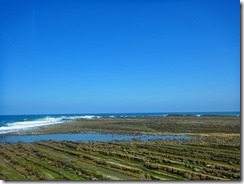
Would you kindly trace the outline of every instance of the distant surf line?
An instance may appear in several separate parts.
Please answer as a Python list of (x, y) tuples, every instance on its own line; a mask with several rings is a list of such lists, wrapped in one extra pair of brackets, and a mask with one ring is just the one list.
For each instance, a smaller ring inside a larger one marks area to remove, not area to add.
[(33, 115), (1, 115), (0, 118), (0, 134), (3, 134), (17, 131), (21, 130), (28, 129), (57, 124), (74, 121), (80, 119), (86, 119), (90, 120), (93, 119), (97, 119), (105, 117), (112, 118), (122, 118), (145, 117), (157, 117), (180, 116), (194, 116), (198, 117), (205, 116), (239, 116), (240, 112), (235, 111), (237, 112), (173, 112), (163, 113), (165, 112), (159, 113), (100, 113), (88, 114), (90, 113), (84, 114), (55, 114)]

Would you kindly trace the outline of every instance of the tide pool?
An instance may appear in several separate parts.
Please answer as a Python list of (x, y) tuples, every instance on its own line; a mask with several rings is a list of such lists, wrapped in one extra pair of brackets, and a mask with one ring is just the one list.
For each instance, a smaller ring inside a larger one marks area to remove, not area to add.
[(184, 135), (145, 135), (147, 134), (139, 135), (129, 135), (117, 134), (103, 133), (91, 132), (87, 133), (81, 132), (83, 133), (77, 133), (57, 134), (33, 135), (20, 135), (16, 136), (8, 135), (4, 135), (0, 136), (0, 143), (15, 143), (19, 142), (30, 143), (40, 141), (47, 141), (51, 140), (58, 141), (76, 141), (89, 142), (100, 141), (104, 142), (115, 141), (125, 141), (138, 140), (142, 141), (155, 140), (187, 140), (191, 138), (190, 136)]

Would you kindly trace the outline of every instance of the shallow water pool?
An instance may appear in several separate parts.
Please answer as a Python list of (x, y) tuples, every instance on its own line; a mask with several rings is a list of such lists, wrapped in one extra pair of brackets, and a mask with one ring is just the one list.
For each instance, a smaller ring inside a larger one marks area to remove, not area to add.
[(186, 140), (190, 139), (190, 136), (184, 135), (149, 135), (145, 134), (141, 135), (129, 135), (117, 134), (103, 133), (91, 132), (87, 133), (81, 132), (83, 133), (76, 133), (56, 134), (36, 135), (22, 135), (16, 136), (8, 135), (4, 136), (4, 135), (0, 137), (0, 143), (8, 143), (6, 142), (12, 143), (21, 142), (30, 143), (38, 141), (49, 141), (47, 140), (62, 141), (64, 140), (69, 141), (80, 141), (87, 142), (92, 141), (90, 142), (99, 141), (107, 142), (112, 141), (122, 141), (139, 140), (143, 141), (154, 140)]

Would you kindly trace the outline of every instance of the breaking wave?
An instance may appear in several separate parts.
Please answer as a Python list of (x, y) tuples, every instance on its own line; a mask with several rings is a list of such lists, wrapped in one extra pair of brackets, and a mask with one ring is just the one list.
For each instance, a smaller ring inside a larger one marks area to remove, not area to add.
[(166, 112), (158, 113), (115, 113), (93, 114), (75, 114), (71, 115), (67, 114), (53, 115), (3, 115), (0, 116), (0, 134), (15, 132), (21, 130), (34, 128), (44, 126), (62, 123), (74, 121), (79, 119), (84, 120), (89, 120), (108, 117), (111, 118), (126, 118), (149, 117), (160, 117), (165, 118), (163, 117), (178, 116), (193, 116), (197, 117), (212, 116), (240, 116), (240, 112), (236, 111), (238, 112), (186, 112), (164, 113)]
[(73, 121), (79, 119), (87, 119), (100, 118), (100, 116), (90, 116), (84, 115), (86, 116), (68, 116), (52, 117), (48, 116), (43, 118), (29, 120), (25, 118), (19, 121), (11, 122), (12, 123), (7, 123), (3, 126), (0, 127), (0, 134), (8, 133), (26, 129), (34, 128), (44, 126), (58, 124), (66, 122)]

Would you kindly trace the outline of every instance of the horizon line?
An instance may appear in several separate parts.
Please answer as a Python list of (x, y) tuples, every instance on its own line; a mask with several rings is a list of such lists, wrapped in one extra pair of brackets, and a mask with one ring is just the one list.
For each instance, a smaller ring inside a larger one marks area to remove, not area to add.
[(242, 112), (239, 110), (233, 110), (229, 111), (225, 110), (226, 111), (169, 111), (153, 112), (100, 112), (78, 113), (39, 113), (33, 114), (35, 113), (25, 114), (1, 114), (0, 116), (12, 116), (33, 115), (79, 115), (84, 115), (101, 114), (144, 114), (142, 113), (147, 114), (152, 113), (156, 114), (161, 113), (216, 113), (233, 112)]

